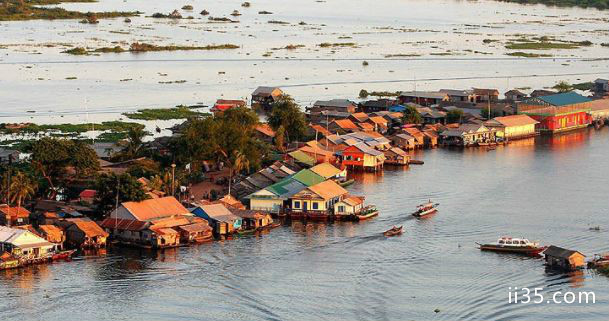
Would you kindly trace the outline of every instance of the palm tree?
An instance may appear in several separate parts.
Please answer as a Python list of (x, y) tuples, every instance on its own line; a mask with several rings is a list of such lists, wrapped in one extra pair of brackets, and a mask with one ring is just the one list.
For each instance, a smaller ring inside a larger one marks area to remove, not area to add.
[(37, 186), (35, 182), (28, 176), (22, 172), (18, 171), (13, 178), (9, 188), (11, 196), (11, 200), (14, 204), (16, 202), (18, 210), (21, 208), (23, 201), (28, 199), (32, 197), (35, 193)]
[(230, 165), (229, 172), (229, 186), (228, 195), (231, 195), (232, 176), (233, 172), (238, 173), (244, 170), (245, 169), (249, 170), (249, 166), (250, 166), (249, 160), (246, 156), (246, 155), (239, 151), (234, 151), (235, 158), (234, 162), (231, 167)]
[(143, 141), (144, 137), (148, 135), (148, 132), (143, 129), (145, 128), (138, 126), (131, 126), (127, 132), (127, 136), (122, 152), (123, 156), (129, 159), (133, 159), (141, 155), (143, 147)]

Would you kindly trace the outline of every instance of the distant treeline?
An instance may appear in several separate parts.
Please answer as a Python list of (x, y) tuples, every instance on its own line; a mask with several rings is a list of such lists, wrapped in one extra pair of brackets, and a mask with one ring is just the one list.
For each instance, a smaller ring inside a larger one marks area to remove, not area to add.
[(499, 0), (499, 1), (520, 3), (521, 4), (542, 4), (551, 6), (572, 7), (576, 6), (579, 7), (587, 8), (591, 7), (603, 10), (605, 9), (609, 9), (609, 0)]

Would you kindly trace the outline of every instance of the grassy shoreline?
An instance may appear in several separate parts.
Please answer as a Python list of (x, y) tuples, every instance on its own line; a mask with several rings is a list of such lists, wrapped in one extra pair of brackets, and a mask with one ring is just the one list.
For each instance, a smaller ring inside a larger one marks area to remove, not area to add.
[(85, 3), (96, 2), (93, 0), (29, 0), (24, 1), (14, 0), (0, 0), (0, 21), (17, 21), (40, 20), (80, 19), (86, 19), (94, 22), (98, 19), (124, 17), (130, 17), (142, 14), (138, 11), (132, 12), (119, 11), (103, 12), (88, 12), (72, 11), (57, 7), (41, 7), (39, 6), (55, 5), (68, 2), (75, 3)]
[(173, 45), (161, 46), (145, 43), (136, 42), (131, 44), (129, 48), (125, 49), (120, 46), (110, 47), (102, 47), (93, 49), (89, 49), (82, 47), (75, 47), (61, 52), (64, 53), (74, 55), (87, 55), (101, 53), (121, 53), (128, 52), (135, 53), (169, 51), (183, 51), (206, 50), (231, 50), (240, 48), (240, 46), (232, 44), (227, 44), (199, 46), (187, 46)]

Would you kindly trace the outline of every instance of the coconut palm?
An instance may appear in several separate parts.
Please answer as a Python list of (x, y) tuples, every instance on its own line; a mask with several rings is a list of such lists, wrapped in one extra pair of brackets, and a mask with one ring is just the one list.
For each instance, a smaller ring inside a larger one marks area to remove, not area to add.
[(235, 151), (234, 154), (235, 158), (229, 169), (229, 186), (228, 195), (231, 195), (232, 178), (233, 172), (238, 173), (244, 170), (249, 170), (250, 163), (248, 157), (247, 159), (246, 155), (239, 151)]
[(149, 133), (142, 127), (137, 126), (133, 126), (128, 129), (126, 139), (123, 144), (122, 155), (125, 159), (133, 159), (139, 157), (143, 152), (143, 140)]
[(35, 193), (37, 186), (35, 182), (28, 176), (19, 170), (13, 177), (9, 188), (10, 192), (10, 201), (16, 204), (19, 209), (24, 201), (32, 197)]

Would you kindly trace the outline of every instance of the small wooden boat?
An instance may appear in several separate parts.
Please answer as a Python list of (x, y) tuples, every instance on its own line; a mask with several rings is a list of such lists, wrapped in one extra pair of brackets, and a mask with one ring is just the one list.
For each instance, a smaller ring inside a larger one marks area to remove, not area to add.
[(431, 200), (428, 203), (422, 204), (418, 206), (416, 211), (411, 214), (416, 217), (421, 217), (432, 214), (436, 212), (437, 212), (437, 207), (440, 203), (432, 203)]
[(609, 253), (603, 253), (601, 254), (595, 254), (592, 260), (588, 261), (587, 264), (588, 268), (600, 268), (609, 267)]
[(268, 229), (272, 229), (280, 227), (283, 224), (279, 223), (273, 223), (271, 224), (270, 224), (264, 227), (264, 228)]
[(390, 229), (384, 232), (383, 233), (384, 236), (389, 237), (400, 235), (402, 234), (403, 230), (403, 226), (395, 227), (395, 226)]
[(531, 255), (538, 255), (547, 248), (544, 246), (540, 246), (538, 242), (532, 242), (527, 239), (521, 238), (501, 237), (495, 243), (481, 244), (477, 243), (480, 249), (484, 251), (490, 251), (510, 253), (515, 253)]
[(423, 165), (424, 163), (424, 161), (412, 159), (410, 161), (409, 159), (409, 164), (416, 165)]
[(350, 185), (354, 183), (355, 180), (354, 179), (350, 179), (348, 180), (340, 181), (339, 184), (341, 187), (345, 187)]
[(240, 235), (249, 235), (253, 234), (258, 230), (255, 228), (250, 228), (252, 229), (239, 230), (236, 232)]
[(61, 251), (56, 253), (52, 255), (52, 259), (53, 261), (60, 260), (69, 260), (73, 256), (76, 251), (77, 250), (67, 250), (65, 251)]
[(378, 216), (379, 213), (376, 207), (372, 205), (365, 207), (359, 214), (355, 214), (358, 221), (366, 220), (374, 217)]

